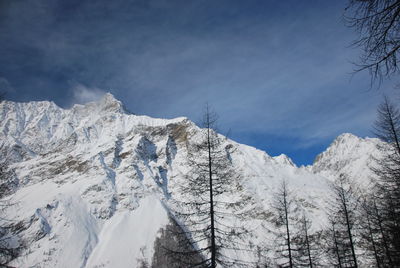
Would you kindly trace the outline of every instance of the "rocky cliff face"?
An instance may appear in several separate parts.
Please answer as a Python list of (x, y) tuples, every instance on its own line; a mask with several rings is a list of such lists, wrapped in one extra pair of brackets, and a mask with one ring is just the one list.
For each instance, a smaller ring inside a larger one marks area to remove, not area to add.
[[(186, 160), (187, 144), (194, 141), (202, 130), (186, 118), (179, 118), (167, 120), (129, 114), (120, 102), (108, 93), (100, 101), (72, 107), (68, 110), (62, 109), (50, 102), (17, 103), (5, 101), (0, 104), (0, 158), (9, 162), (14, 183), (13, 193), (9, 196), (15, 205), (5, 211), (5, 215), (23, 226), (22, 236), (28, 244), (27, 249), (14, 265), (24, 267), (138, 267), (144, 263), (151, 264), (154, 258), (155, 242), (162, 235), (162, 231), (170, 222), (168, 214), (174, 201), (181, 198), (179, 185), (190, 168)], [(328, 182), (341, 172), (345, 172), (362, 182), (371, 175), (367, 167), (372, 163), (371, 156), (377, 155), (376, 145), (379, 141), (372, 139), (361, 139), (349, 134), (344, 134), (336, 139), (330, 147), (318, 157), (312, 167), (297, 168), (287, 156), (271, 157), (263, 151), (228, 140), (223, 145), (234, 149), (231, 155), (233, 164), (241, 176), (239, 194), (251, 196), (252, 200), (246, 206), (251, 213), (241, 220), (242, 225), (248, 227), (249, 235), (244, 244), (254, 247), (273, 247), (275, 234), (270, 214), (273, 194), (282, 179), (286, 180), (313, 220), (313, 229), (322, 228), (325, 223), (324, 210), (326, 206), (325, 200), (329, 190)], [(256, 257), (250, 253), (237, 253), (240, 258), (253, 261)]]

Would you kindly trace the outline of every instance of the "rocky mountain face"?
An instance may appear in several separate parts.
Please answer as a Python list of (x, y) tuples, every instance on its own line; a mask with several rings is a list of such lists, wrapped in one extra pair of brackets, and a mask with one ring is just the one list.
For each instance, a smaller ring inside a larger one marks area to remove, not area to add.
[[(128, 113), (120, 102), (108, 93), (101, 100), (83, 105), (76, 105), (67, 110), (57, 107), (53, 102), (39, 102), (19, 103), (4, 101), (0, 104), (0, 159), (8, 162), (11, 173), (12, 193), (6, 197), (13, 205), (3, 211), (5, 217), (22, 226), (20, 234), (27, 246), (21, 257), (14, 261), (13, 265), (19, 267), (140, 267), (156, 263), (157, 243), (167, 225), (171, 223), (169, 215), (176, 200), (183, 198), (179, 186), (190, 168), (187, 161), (187, 144), (193, 142), (202, 130), (186, 118), (158, 119)], [(372, 174), (368, 167), (373, 164), (373, 157), (379, 156), (377, 139), (362, 139), (350, 134), (343, 134), (336, 139), (327, 150), (319, 155), (312, 166), (298, 167), (285, 155), (273, 157), (264, 152), (228, 139), (224, 141), (225, 148), (233, 148), (231, 155), (233, 165), (240, 174), (240, 187), (237, 194), (252, 197), (245, 208), (250, 212), (239, 223), (247, 227), (249, 234), (243, 243), (252, 248), (266, 249), (274, 246), (276, 235), (271, 214), (274, 194), (282, 180), (286, 180), (297, 200), (302, 203), (313, 224), (313, 230), (322, 229), (326, 223), (325, 211), (329, 194), (329, 182), (341, 173), (347, 174), (362, 184), (367, 185)], [(260, 255), (249, 252), (227, 252), (234, 257), (261, 263)], [(274, 259), (272, 252), (266, 252), (269, 258)]]

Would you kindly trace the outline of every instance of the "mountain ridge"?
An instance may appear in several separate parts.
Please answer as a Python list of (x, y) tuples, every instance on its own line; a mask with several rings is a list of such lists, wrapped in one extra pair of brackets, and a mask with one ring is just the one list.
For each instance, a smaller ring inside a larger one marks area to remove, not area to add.
[[(198, 139), (202, 130), (185, 117), (170, 119), (158, 119), (131, 114), (122, 108), (122, 104), (110, 94), (97, 101), (83, 105), (75, 105), (70, 109), (63, 109), (50, 102), (32, 102), (21, 104), (5, 101), (0, 104), (0, 155), (2, 159), (8, 159), (17, 183), (11, 198), (20, 204), (18, 211), (10, 208), (5, 214), (23, 224), (26, 229), (22, 234), (30, 243), (24, 257), (16, 260), (15, 265), (42, 267), (115, 267), (137, 266), (143, 260), (151, 265), (155, 250), (154, 244), (160, 232), (169, 222), (168, 215), (171, 211), (173, 200), (180, 199), (179, 185), (190, 168), (186, 160), (186, 145)], [(324, 214), (326, 197), (329, 191), (329, 183), (340, 173), (347, 173), (360, 182), (373, 175), (365, 168), (372, 160), (368, 155), (378, 154), (375, 149), (379, 141), (375, 139), (362, 139), (350, 134), (343, 134), (336, 139), (311, 167), (298, 167), (286, 156), (271, 157), (264, 151), (226, 139), (223, 145), (234, 149), (231, 155), (233, 165), (241, 173), (243, 190), (239, 194), (252, 196), (253, 202), (245, 205), (254, 210), (254, 217), (243, 219), (243, 224), (251, 227), (251, 239), (244, 241), (262, 247), (272, 247), (274, 233), (272, 223), (268, 217), (271, 207), (273, 194), (282, 180), (286, 180), (299, 199), (308, 204), (317, 203), (317, 207), (309, 205), (307, 212), (314, 221), (313, 228), (317, 230), (323, 227), (326, 221)], [(148, 229), (146, 237), (134, 231), (138, 228)], [(243, 254), (243, 259), (252, 260), (253, 254)], [(130, 236), (123, 232), (128, 228)]]

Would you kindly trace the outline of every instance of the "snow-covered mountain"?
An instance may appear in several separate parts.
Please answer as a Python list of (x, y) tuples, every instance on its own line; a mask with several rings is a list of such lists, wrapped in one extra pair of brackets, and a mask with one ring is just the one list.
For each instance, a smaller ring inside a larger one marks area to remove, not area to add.
[(360, 138), (349, 133), (344, 133), (336, 138), (326, 150), (317, 156), (312, 166), (309, 167), (311, 172), (323, 176), (332, 180), (338, 177), (341, 173), (345, 174), (357, 182), (362, 187), (367, 188), (374, 176), (370, 169), (376, 166), (376, 159), (382, 158), (382, 152), (377, 147), (383, 144), (378, 138)]
[[(144, 263), (151, 264), (155, 253), (155, 243), (162, 229), (170, 223), (168, 213), (173, 201), (180, 198), (179, 185), (189, 168), (186, 158), (186, 147), (202, 130), (185, 117), (167, 120), (129, 114), (120, 102), (107, 93), (101, 100), (83, 105), (75, 105), (70, 109), (63, 109), (51, 102), (40, 102), (18, 103), (7, 101), (0, 102), (0, 158), (9, 162), (9, 167), (13, 172), (14, 190), (9, 197), (14, 205), (4, 212), (7, 217), (24, 226), (21, 234), (27, 242), (28, 248), (13, 264), (18, 267), (138, 267)], [(273, 157), (260, 150), (227, 139), (225, 145), (233, 148), (231, 156), (236, 170), (241, 173), (241, 194), (251, 196), (252, 200), (247, 206), (255, 213), (240, 222), (249, 229), (248, 245), (270, 248), (274, 242), (273, 228), (269, 220), (274, 193), (282, 180), (286, 180), (298, 200), (302, 200), (316, 230), (322, 228), (325, 223), (326, 198), (329, 194), (328, 183), (344, 172), (366, 186), (372, 173), (367, 167), (373, 164), (373, 156), (379, 156), (377, 139), (362, 139), (350, 134), (343, 134), (336, 139), (327, 150), (319, 155), (312, 166), (298, 167), (285, 155)], [(249, 253), (243, 254), (242, 258), (254, 261), (254, 256)]]

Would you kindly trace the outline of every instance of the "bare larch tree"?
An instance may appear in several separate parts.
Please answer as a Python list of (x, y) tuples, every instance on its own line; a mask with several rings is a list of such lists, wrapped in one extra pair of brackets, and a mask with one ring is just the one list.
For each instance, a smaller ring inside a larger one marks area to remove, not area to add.
[(378, 79), (379, 83), (383, 78), (392, 76), (399, 73), (398, 59), (398, 55), (400, 47), (400, 0), (350, 0), (345, 13), (345, 18), (348, 25), (353, 28), (359, 33), (359, 37), (353, 44), (361, 48), (363, 52), (357, 67), (356, 71), (365, 70), (369, 70), (373, 82)]
[(278, 238), (282, 236), (284, 237), (284, 245), (277, 245), (284, 248), (280, 253), (287, 261), (280, 266), (294, 268), (293, 252), (292, 243), (293, 238), (291, 236), (292, 232), (291, 227), (291, 218), (293, 210), (293, 202), (292, 195), (288, 187), (288, 184), (286, 180), (282, 180), (280, 185), (275, 194), (273, 207), (277, 213), (277, 217), (276, 224), (279, 227), (283, 227), (283, 232), (278, 234)]
[(358, 195), (353, 184), (345, 175), (341, 174), (334, 183), (331, 184), (332, 194), (332, 199), (330, 205), (331, 209), (329, 212), (329, 216), (333, 232), (331, 237), (335, 240), (333, 242), (338, 259), (337, 262), (339, 266), (337, 267), (348, 267), (357, 268), (358, 264), (355, 249), (355, 237), (354, 232), (357, 222)]
[(400, 267), (400, 112), (398, 108), (385, 97), (384, 100), (378, 108), (378, 117), (374, 125), (375, 134), (386, 143), (378, 147), (384, 155), (380, 158), (376, 159), (377, 167), (372, 169), (377, 177), (373, 194), (373, 206), (371, 210), (372, 222), (375, 226), (375, 229), (379, 230), (380, 236), (379, 245), (381, 245), (381, 251), (386, 253), (382, 255), (384, 264)]
[(180, 224), (185, 235), (192, 243), (192, 250), (171, 251), (173, 255), (188, 256), (203, 256), (199, 259), (187, 258), (188, 262), (184, 263), (184, 267), (210, 267), (225, 266), (229, 267), (242, 266), (248, 267), (249, 263), (237, 258), (244, 251), (249, 250), (241, 239), (247, 232), (244, 227), (238, 224), (244, 208), (250, 197), (243, 194), (243, 189), (240, 183), (241, 174), (239, 170), (235, 170), (231, 159), (232, 147), (227, 140), (216, 132), (217, 116), (207, 106), (203, 120), (203, 128), (198, 135), (195, 135), (187, 145), (188, 157), (188, 163), (191, 168), (184, 176), (185, 179), (180, 188), (182, 196), (181, 200), (177, 200), (175, 206), (174, 217)]

